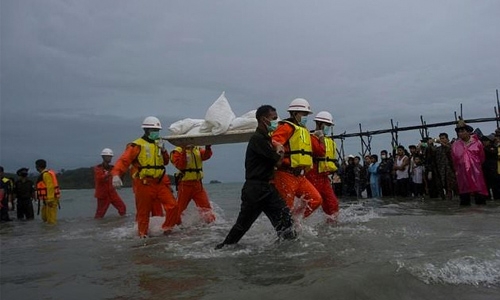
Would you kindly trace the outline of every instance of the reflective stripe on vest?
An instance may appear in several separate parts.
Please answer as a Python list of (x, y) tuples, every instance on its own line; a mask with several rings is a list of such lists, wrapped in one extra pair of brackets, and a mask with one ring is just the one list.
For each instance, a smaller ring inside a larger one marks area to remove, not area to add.
[(324, 138), (325, 150), (326, 150), (325, 157), (319, 158), (315, 158), (316, 163), (317, 161), (318, 167), (318, 173), (329, 172), (334, 172), (338, 169), (334, 162), (336, 147), (335, 143), (331, 138), (327, 137)]
[(164, 162), (163, 157), (161, 153), (161, 149), (155, 143), (151, 143), (141, 138), (134, 140), (133, 143), (140, 146), (141, 148), (140, 152), (137, 158), (139, 164), (138, 168), (138, 172), (132, 175), (133, 178), (138, 178), (142, 179), (146, 177), (160, 178), (164, 175), (165, 171)]
[(3, 193), (0, 196), (0, 207), (2, 207), (1, 204), (1, 200), (3, 200), (4, 196), (8, 195), (13, 193), (14, 186), (13, 185), (13, 181), (11, 180), (7, 177), (4, 177), (0, 180), (5, 184), (2, 186), (6, 186), (4, 190), (1, 185), (0, 187), (0, 191)]
[(4, 177), (0, 180), (3, 180), (1, 181), (5, 183), (4, 184), (8, 185), (11, 188), (13, 188), (13, 184), (12, 180), (7, 177)]
[[(201, 180), (203, 177), (202, 160), (200, 151), (200, 147), (193, 147), (192, 150), (184, 150), (187, 157), (187, 161), (186, 168), (182, 170), (180, 170), (183, 174), (181, 181), (196, 180)], [(183, 151), (181, 147), (176, 147), (174, 151), (181, 153)]]
[(305, 127), (298, 126), (291, 122), (284, 120), (283, 122), (290, 124), (294, 127), (294, 132), (288, 141), (289, 145), (289, 152), (285, 152), (285, 156), (290, 158), (291, 168), (297, 168), (297, 167), (309, 169), (313, 166), (312, 154), (312, 150), (311, 139), (309, 131)]
[(11, 179), (7, 177), (3, 177), (2, 180), (3, 183), (7, 186), (8, 186), (9, 190), (9, 193), (12, 193), (14, 188), (14, 183)]
[(48, 189), (44, 181), (43, 182), (43, 177), (44, 173), (48, 173), (51, 176), (54, 187), (54, 198), (59, 200), (60, 196), (60, 189), (56, 175), (54, 171), (50, 170), (45, 170), (39, 175), (36, 186), (36, 190), (37, 198), (40, 200), (44, 201), (48, 200)]

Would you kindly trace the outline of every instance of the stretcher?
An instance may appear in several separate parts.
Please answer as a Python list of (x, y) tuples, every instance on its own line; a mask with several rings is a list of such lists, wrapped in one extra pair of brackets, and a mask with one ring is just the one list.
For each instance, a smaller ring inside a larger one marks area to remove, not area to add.
[(172, 144), (176, 146), (180, 146), (193, 145), (198, 146), (211, 145), (222, 144), (239, 143), (248, 142), (251, 137), (255, 131), (255, 129), (246, 129), (242, 130), (231, 130), (226, 132), (222, 134), (215, 135), (211, 133), (202, 133), (190, 135), (173, 135), (162, 137), (162, 140), (165, 140)]

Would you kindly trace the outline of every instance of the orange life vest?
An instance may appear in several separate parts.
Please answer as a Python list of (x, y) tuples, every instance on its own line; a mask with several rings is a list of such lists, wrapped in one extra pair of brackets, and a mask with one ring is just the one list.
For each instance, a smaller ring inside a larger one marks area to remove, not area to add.
[(47, 187), (44, 181), (43, 180), (43, 174), (47, 172), (51, 175), (54, 186), (54, 195), (55, 199), (59, 199), (60, 197), (60, 190), (55, 172), (51, 170), (44, 170), (40, 175), (38, 178), (36, 186), (37, 199), (44, 201), (48, 200), (48, 192)]

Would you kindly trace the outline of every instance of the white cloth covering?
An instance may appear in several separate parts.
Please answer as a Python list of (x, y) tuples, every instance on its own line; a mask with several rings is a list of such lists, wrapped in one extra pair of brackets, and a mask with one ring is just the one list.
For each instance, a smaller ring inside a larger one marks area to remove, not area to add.
[(190, 131), (195, 127), (197, 127), (199, 132), (199, 127), (202, 126), (200, 125), (206, 121), (202, 119), (197, 119), (185, 118), (187, 119), (180, 120), (170, 125), (169, 129), (173, 135), (179, 135), (184, 134)]
[(187, 118), (173, 123), (169, 128), (170, 132), (174, 135), (198, 135), (201, 133), (210, 133), (217, 135), (225, 133), (232, 130), (238, 130), (255, 129), (257, 126), (257, 121), (255, 117), (256, 110), (252, 110), (239, 117), (236, 117), (229, 104), (224, 91), (217, 100), (211, 105), (207, 111), (204, 119), (197, 119)]
[(258, 123), (256, 117), (256, 110), (252, 110), (248, 112), (239, 117), (236, 117), (231, 123), (229, 127), (229, 130), (239, 130), (250, 129), (254, 129), (257, 127)]
[(200, 128), (200, 132), (211, 132), (216, 135), (226, 132), (228, 130), (231, 123), (236, 116), (232, 110), (226, 97), (225, 96), (225, 92), (222, 92), (218, 99), (210, 106), (206, 113), (205, 118), (205, 123), (202, 124)]

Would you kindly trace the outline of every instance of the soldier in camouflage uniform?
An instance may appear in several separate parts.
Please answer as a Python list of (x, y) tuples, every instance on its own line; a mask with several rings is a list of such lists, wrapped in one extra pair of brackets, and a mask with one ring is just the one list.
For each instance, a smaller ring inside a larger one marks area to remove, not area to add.
[(436, 147), (435, 152), (434, 168), (437, 172), (438, 180), (437, 182), (441, 197), (443, 199), (452, 200), (453, 194), (458, 195), (457, 186), (457, 182), (454, 169), (453, 164), (451, 157), (451, 145), (447, 133), (439, 133), (439, 138), (434, 141), (442, 146)]

